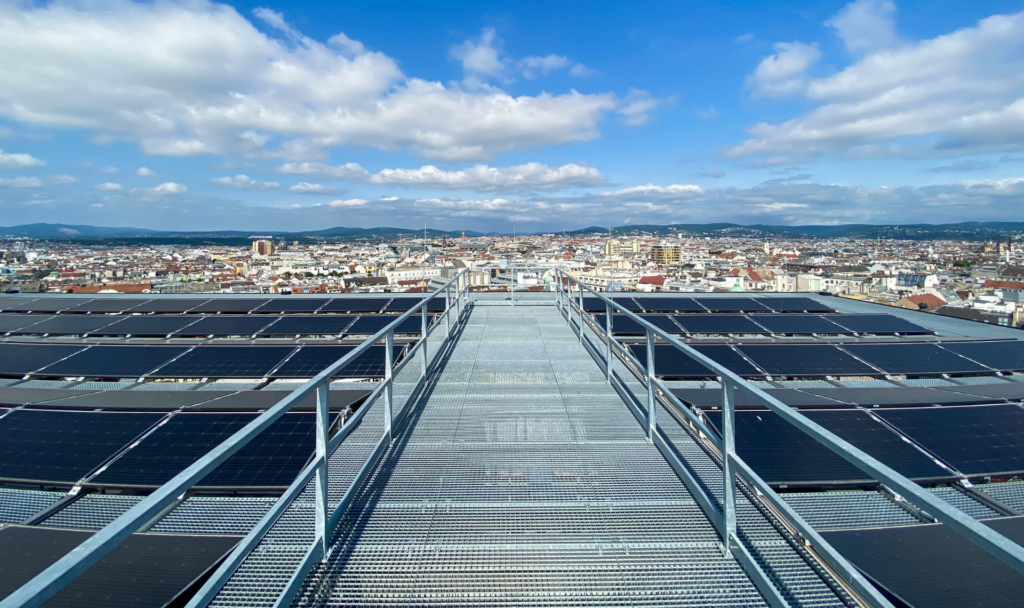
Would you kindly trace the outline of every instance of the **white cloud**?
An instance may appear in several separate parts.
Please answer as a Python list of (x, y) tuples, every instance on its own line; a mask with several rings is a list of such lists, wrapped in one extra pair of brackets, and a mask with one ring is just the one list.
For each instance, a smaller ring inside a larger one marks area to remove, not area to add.
[(142, 177), (153, 177), (157, 175), (154, 171), (146, 167), (141, 167), (135, 172), (137, 176)]
[(541, 163), (532, 162), (522, 165), (498, 168), (480, 165), (458, 171), (445, 171), (429, 164), (417, 169), (384, 169), (373, 175), (355, 162), (333, 167), (320, 163), (287, 163), (278, 168), (280, 172), (304, 175), (315, 175), (360, 181), (373, 184), (418, 188), (455, 190), (468, 189), (483, 192), (515, 192), (533, 190), (553, 191), (573, 187), (594, 187), (606, 184), (607, 180), (597, 169), (588, 165), (572, 163), (553, 168)]
[(646, 91), (631, 88), (628, 94), (615, 112), (623, 116), (624, 123), (629, 126), (639, 126), (646, 123), (651, 117), (650, 113), (668, 100), (656, 99)]
[(114, 174), (119, 172), (119, 169), (116, 167), (109, 166), (97, 169), (97, 173), (104, 174)]
[(742, 44), (750, 41), (755, 38), (755, 34), (751, 33), (746, 33), (736, 37), (734, 40), (737, 44)]
[(135, 192), (139, 192), (145, 194), (162, 196), (160, 195), (182, 194), (188, 191), (188, 187), (180, 183), (168, 182), (167, 183), (161, 184), (153, 188), (132, 190)]
[(44, 183), (39, 178), (31, 177), (18, 177), (14, 178), (0, 178), (0, 187), (29, 188), (41, 187)]
[(992, 16), (973, 26), (931, 39), (871, 53), (834, 75), (809, 82), (804, 90), (807, 99), (819, 107), (779, 125), (763, 123), (749, 127), (750, 139), (724, 151), (725, 156), (734, 158), (755, 156), (774, 157), (786, 162), (833, 154), (845, 157), (910, 157), (945, 156), (1012, 151), (1024, 146), (1024, 13)]
[(337, 193), (337, 189), (320, 184), (305, 182), (299, 182), (299, 183), (291, 186), (287, 189), (291, 192), (299, 194), (322, 195), (329, 195)]
[(806, 70), (822, 57), (817, 44), (804, 44), (798, 41), (790, 43), (779, 42), (774, 45), (775, 53), (762, 60), (755, 71), (747, 79), (747, 84), (753, 91), (754, 96), (781, 97), (793, 95), (803, 90), (806, 84)]
[(95, 186), (95, 189), (102, 191), (119, 191), (123, 189), (122, 185), (117, 183), (110, 182), (106, 182)]
[(45, 165), (45, 162), (28, 154), (22, 153), (6, 153), (0, 149), (0, 169), (21, 169), (25, 168)]
[(76, 183), (78, 182), (78, 179), (72, 176), (66, 175), (52, 175), (47, 178), (48, 182), (55, 185), (66, 185)]
[(596, 75), (599, 73), (598, 70), (592, 69), (588, 67), (581, 63), (576, 63), (569, 71), (569, 75), (576, 77), (586, 77)]
[(719, 114), (716, 108), (711, 104), (707, 109), (701, 108), (697, 108), (695, 112), (699, 118), (706, 120), (710, 120), (718, 117)]
[(569, 66), (571, 63), (568, 57), (551, 54), (544, 56), (532, 56), (521, 59), (517, 62), (518, 68), (523, 77), (529, 80), (535, 79), (541, 75), (546, 76), (552, 72)]
[[(388, 151), (407, 149), (431, 159), (446, 161), (482, 161), (504, 151), (595, 139), (598, 123), (620, 104), (615, 94), (548, 93), (514, 96), (494, 87), (474, 88), (426, 81), (403, 74), (395, 60), (340, 34), (323, 43), (307, 38), (271, 11), (259, 10), (258, 17), (276, 29), (283, 40), (263, 33), (230, 6), (199, 0), (171, 0), (153, 3), (106, 0), (102, 3), (0, 3), (0, 83), (0, 117), (34, 126), (88, 129), (107, 141), (134, 140), (146, 154), (173, 155), (232, 153), (306, 161), (324, 157), (324, 150), (341, 145), (367, 146)], [(488, 56), (486, 34), (461, 56), (474, 73), (492, 73), (502, 61)]]
[(329, 202), (326, 206), (333, 207), (358, 207), (366, 205), (368, 201), (361, 199), (356, 198), (354, 199), (340, 199)]
[(499, 46), (501, 42), (497, 37), (495, 28), (488, 27), (483, 30), (479, 38), (465, 40), (461, 44), (453, 46), (450, 51), (451, 57), (460, 62), (466, 75), (475, 77), (479, 76), (494, 77), (502, 75), (508, 62), (501, 57)]
[(211, 182), (217, 185), (227, 186), (242, 189), (256, 188), (266, 190), (280, 188), (279, 182), (258, 182), (243, 174), (240, 174), (233, 177), (212, 178)]
[(846, 6), (825, 24), (835, 29), (849, 51), (859, 53), (876, 50), (896, 45), (899, 41), (896, 31), (894, 19), (897, 6), (890, 0), (857, 0)]

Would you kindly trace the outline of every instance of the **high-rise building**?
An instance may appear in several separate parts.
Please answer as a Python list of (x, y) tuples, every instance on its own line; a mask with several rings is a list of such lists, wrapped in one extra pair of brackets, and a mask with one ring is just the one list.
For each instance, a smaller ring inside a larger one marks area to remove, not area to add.
[(680, 246), (661, 245), (657, 245), (651, 248), (651, 260), (658, 265), (662, 265), (681, 264), (681, 259), (682, 250)]
[(605, 255), (621, 255), (633, 253), (639, 253), (640, 249), (640, 243), (637, 241), (620, 241), (612, 239), (606, 242), (605, 247)]
[(259, 239), (253, 242), (252, 247), (252, 251), (260, 255), (270, 255), (274, 253), (274, 243), (270, 240)]

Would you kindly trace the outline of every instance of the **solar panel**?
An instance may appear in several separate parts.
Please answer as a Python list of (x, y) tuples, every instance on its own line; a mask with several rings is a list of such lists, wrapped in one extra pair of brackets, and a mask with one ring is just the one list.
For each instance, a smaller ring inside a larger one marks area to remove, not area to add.
[(756, 298), (757, 302), (775, 311), (788, 313), (795, 312), (811, 312), (831, 313), (835, 310), (810, 298), (804, 297), (782, 297), (778, 298)]
[(71, 307), (89, 301), (81, 298), (66, 298), (59, 296), (53, 297), (41, 298), (25, 302), (6, 309), (7, 312), (27, 312), (50, 313), (59, 312)]
[(134, 308), (131, 312), (140, 313), (184, 313), (200, 305), (212, 301), (208, 298), (202, 299), (155, 298)]
[(24, 388), (4, 386), (0, 386), (0, 403), (7, 405), (21, 405), (45, 402), (58, 399), (89, 394), (95, 392), (90, 390), (59, 389), (51, 388)]
[(26, 375), (84, 349), (85, 346), (75, 345), (1, 343), (0, 348), (0, 375)]
[(18, 297), (0, 294), (0, 311), (4, 311), (12, 308), (19, 307), (34, 301), (39, 298), (27, 297)]
[[(850, 408), (851, 405), (816, 395), (792, 389), (765, 389), (765, 392), (787, 405), (799, 408)], [(673, 394), (686, 403), (704, 409), (719, 409), (722, 404), (722, 389), (706, 389), (670, 389)], [(753, 409), (766, 409), (759, 401), (741, 391), (734, 391), (735, 407)]]
[(728, 345), (723, 344), (709, 345), (693, 344), (691, 347), (737, 374), (744, 376), (762, 376), (765, 374), (749, 362), (739, 353)]
[(1024, 410), (1015, 404), (877, 410), (876, 414), (898, 429), (914, 441), (965, 475), (992, 475), (1024, 472)]
[(164, 336), (176, 334), (203, 317), (197, 316), (173, 315), (135, 315), (123, 318), (113, 324), (89, 333), (92, 335), (101, 336)]
[(953, 392), (967, 396), (975, 396), (980, 399), (997, 400), (995, 399), (1020, 401), (1024, 399), (1024, 383), (1020, 382), (1009, 382), (1007, 383), (965, 386), (947, 387), (939, 387), (938, 391)]
[(643, 308), (639, 304), (634, 298), (620, 297), (610, 297), (612, 301), (623, 309), (636, 313), (643, 312)]
[[(736, 443), (739, 454), (763, 480), (772, 484), (799, 485), (823, 485), (874, 482), (871, 477), (810, 436), (770, 411), (739, 411), (735, 414), (737, 438)], [(936, 465), (932, 460), (864, 411), (851, 409), (847, 410), (805, 410), (800, 413), (907, 477), (919, 480), (935, 480), (955, 477), (952, 473)], [(705, 414), (717, 429), (721, 429), (722, 411), (706, 411)]]
[(1024, 341), (1015, 340), (1011, 341), (959, 342), (944, 342), (940, 344), (943, 348), (973, 360), (993, 369), (1004, 371), (1024, 371)]
[(765, 312), (770, 310), (770, 309), (752, 298), (738, 297), (731, 297), (729, 298), (695, 298), (695, 301), (711, 312)]
[[(639, 323), (622, 314), (617, 314), (613, 316), (613, 335), (642, 335), (646, 334), (646, 328)], [(672, 321), (671, 317), (664, 315), (642, 315), (640, 317), (649, 323), (657, 327), (670, 334), (681, 334), (683, 333), (679, 326)], [(607, 315), (603, 314), (594, 315), (595, 320), (602, 328), (606, 327), (606, 319)]]
[(736, 346), (740, 351), (771, 376), (818, 376), (879, 375), (879, 371), (874, 369), (835, 347), (830, 345), (811, 344), (787, 345), (782, 344), (756, 345), (745, 344)]
[(254, 335), (275, 321), (276, 317), (262, 316), (248, 316), (233, 315), (231, 316), (210, 316), (204, 317), (197, 322), (179, 330), (176, 335), (187, 336), (249, 336)]
[[(1019, 606), (1024, 576), (967, 538), (942, 524), (824, 531), (821, 535), (890, 598), (899, 598), (893, 605), (938, 608)], [(995, 519), (982, 522), (1017, 544), (1024, 544), (1024, 517)]]
[(819, 315), (785, 314), (781, 315), (760, 315), (755, 318), (756, 322), (773, 333), (778, 334), (807, 335), (814, 334), (849, 334), (853, 332), (834, 323)]
[[(157, 608), (180, 605), (174, 602), (190, 597), (189, 589), (208, 572), (226, 555), (239, 540), (241, 536), (207, 535), (132, 534), (45, 602), (48, 608), (86, 608), (100, 606), (104, 608)], [(0, 561), (3, 565), (3, 575), (0, 579), (0, 597), (8, 595), (89, 538), (94, 532), (38, 527), (9, 526), (0, 531)]]
[(839, 325), (857, 333), (878, 334), (893, 334), (916, 335), (933, 334), (934, 332), (895, 316), (886, 314), (845, 314), (841, 315), (829, 315), (825, 317)]
[[(361, 316), (348, 327), (345, 334), (352, 335), (373, 335), (395, 321), (397, 317), (393, 315), (378, 315), (376, 316)], [(397, 325), (395, 329), (395, 334), (420, 334), (422, 330), (422, 320), (420, 314), (414, 314)], [(431, 321), (428, 317), (428, 328)]]
[(399, 297), (391, 300), (384, 309), (384, 312), (404, 312), (412, 308), (420, 303), (421, 299), (417, 298), (403, 297)]
[(583, 299), (584, 312), (606, 312), (606, 303), (599, 298), (591, 296), (585, 296)]
[(260, 378), (265, 377), (295, 350), (293, 346), (211, 346), (203, 345), (195, 348), (149, 375), (158, 378)]
[(28, 334), (39, 335), (43, 334), (60, 335), (84, 335), (117, 322), (121, 317), (102, 315), (88, 316), (80, 315), (58, 315), (12, 332), (16, 334)]
[(126, 298), (103, 298), (89, 301), (67, 309), (63, 312), (70, 313), (117, 313), (129, 311), (149, 301), (148, 299)]
[(685, 329), (687, 333), (696, 334), (748, 334), (763, 335), (771, 333), (748, 318), (740, 315), (679, 315), (674, 317), (675, 321)]
[(357, 318), (353, 316), (341, 315), (289, 315), (281, 318), (269, 326), (259, 331), (259, 335), (340, 335)]
[(335, 312), (376, 313), (381, 311), (389, 302), (391, 298), (372, 298), (350, 297), (337, 297), (331, 299), (326, 305), (319, 310), (320, 313), (329, 312)]
[[(190, 407), (188, 411), (217, 412), (249, 412), (262, 411), (274, 406), (289, 394), (289, 391), (264, 389), (257, 391), (243, 391), (222, 396)], [(338, 390), (332, 388), (328, 393), (329, 406), (331, 411), (341, 411), (360, 402), (373, 391), (367, 390)], [(293, 412), (310, 412), (316, 410), (316, 397), (313, 393), (291, 408)]]
[(433, 297), (427, 306), (428, 312), (443, 312), (446, 308), (445, 297)]
[(67, 408), (101, 410), (166, 411), (170, 411), (208, 401), (224, 394), (212, 391), (165, 390), (159, 391), (109, 390), (93, 392), (86, 394), (48, 401), (43, 405), (34, 407), (49, 409)]
[(255, 314), (272, 313), (311, 313), (317, 310), (330, 300), (326, 298), (297, 298), (283, 297), (269, 300), (264, 304), (252, 311)]
[(991, 371), (987, 368), (970, 360), (932, 344), (922, 344), (845, 344), (844, 349), (870, 364), (890, 374), (930, 374), (984, 372)]
[[(271, 375), (275, 378), (308, 378), (316, 375), (346, 355), (356, 347), (352, 346), (323, 346), (309, 345), (304, 346)], [(384, 345), (374, 345), (337, 373), (334, 377), (383, 377), (385, 368)], [(392, 361), (397, 362), (403, 347), (394, 347)]]
[(54, 318), (53, 316), (47, 315), (6, 314), (0, 314), (0, 334), (10, 332), (33, 324), (44, 320)]
[(39, 370), (38, 374), (71, 377), (138, 377), (143, 376), (175, 357), (185, 352), (189, 347), (169, 346), (113, 346), (101, 345), (92, 347)]
[(259, 299), (251, 298), (215, 298), (197, 306), (189, 311), (193, 313), (231, 313), (236, 314), (247, 313), (267, 302), (266, 298)]
[(703, 307), (691, 297), (644, 297), (636, 299), (646, 312), (705, 312), (707, 310)]
[[(258, 414), (228, 413), (181, 413), (175, 415), (112, 463), (100, 474), (89, 480), (90, 484), (128, 486), (159, 486), (166, 482), (256, 418)], [(239, 451), (197, 484), (201, 487), (276, 487), (289, 485), (305, 465), (314, 449), (315, 414), (287, 413), (243, 447)]]
[(164, 414), (44, 411), (34, 410), (17, 410), (0, 419), (0, 477), (8, 479), (31, 480), (61, 483), (75, 483), (102, 464), (161, 419)]
[[(655, 374), (660, 377), (712, 377), (717, 375), (673, 346), (666, 344), (657, 344), (655, 348)], [(697, 351), (738, 374), (759, 376), (763, 374), (755, 368), (727, 345), (690, 345)], [(642, 366), (646, 366), (646, 344), (629, 345), (630, 350)]]
[[(614, 310), (615, 314), (619, 314), (622, 309), (639, 314), (645, 310), (632, 298), (609, 298), (622, 308)], [(599, 298), (588, 296), (584, 296), (584, 310), (587, 312), (606, 312), (606, 305), (604, 301)], [(578, 298), (572, 298), (573, 303), (578, 306)]]
[(877, 406), (934, 405), (971, 404), (985, 402), (985, 398), (954, 393), (933, 388), (919, 387), (893, 387), (883, 388), (813, 388), (803, 389), (808, 392), (856, 405), (868, 407)]

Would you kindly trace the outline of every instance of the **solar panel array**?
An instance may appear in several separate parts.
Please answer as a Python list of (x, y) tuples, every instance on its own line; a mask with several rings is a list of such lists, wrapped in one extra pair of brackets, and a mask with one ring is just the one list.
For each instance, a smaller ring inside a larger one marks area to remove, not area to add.
[[(696, 313), (721, 312), (764, 313), (776, 312), (783, 313), (830, 313), (834, 310), (810, 298), (800, 297), (760, 298), (738, 297), (717, 298), (684, 296), (662, 296), (630, 298), (608, 295), (616, 304), (632, 312), (669, 313), (675, 312)], [(598, 298), (585, 295), (583, 299), (584, 310), (588, 312), (605, 312), (606, 304)]]
[[(251, 297), (229, 298), (220, 297), (200, 298), (150, 298), (46, 296), (31, 298), (8, 297), (0, 293), (0, 312), (17, 313), (56, 313), (72, 315), (127, 313), (137, 314), (290, 314), (335, 313), (402, 313), (423, 301), (420, 297), (401, 296), (392, 298), (342, 296), (320, 297)], [(442, 312), (445, 307), (444, 297), (434, 297), (428, 305), (429, 312)]]

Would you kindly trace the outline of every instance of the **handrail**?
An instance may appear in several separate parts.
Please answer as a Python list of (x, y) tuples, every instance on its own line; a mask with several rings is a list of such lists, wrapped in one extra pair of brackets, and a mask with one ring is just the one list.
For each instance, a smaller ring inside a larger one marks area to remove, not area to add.
[[(923, 489), (917, 484), (770, 395), (725, 367), (697, 351), (674, 336), (656, 327), (583, 283), (568, 273), (558, 269), (555, 274), (566, 277), (567, 289), (574, 282), (579, 288), (580, 336), (582, 341), (584, 307), (582, 303), (584, 290), (603, 301), (608, 315), (606, 341), (615, 341), (611, 332), (613, 311), (617, 310), (646, 329), (649, 369), (654, 370), (654, 342), (659, 337), (721, 378), (723, 401), (723, 439), (721, 446), (725, 483), (724, 518), (726, 522), (725, 545), (735, 530), (735, 481), (737, 473), (757, 480), (752, 484), (765, 494), (771, 493), (773, 503), (782, 501), (746, 464), (735, 451), (734, 414), (734, 390), (739, 389), (818, 441), (879, 482), (898, 492), (911, 503), (927, 510), (936, 518), (1019, 572), (1024, 573), (1024, 548)], [(823, 539), (817, 541), (830, 563), (844, 574), (852, 585), (878, 605), (890, 605), (851, 565), (830, 547), (825, 547)], [(820, 539), (816, 532), (800, 518), (791, 522), (807, 539)], [(648, 422), (654, 427), (654, 403), (652, 394), (648, 404)], [(568, 293), (558, 300), (568, 299), (571, 312), (572, 298)], [(563, 283), (559, 280), (556, 288), (561, 290)], [(610, 367), (611, 361), (606, 359), (606, 365)]]
[[(466, 307), (460, 302), (464, 296), (468, 302), (467, 268), (423, 298), (420, 302), (291, 393), (152, 493), (1, 601), (0, 608), (26, 608), (40, 606), (101, 558), (162, 511), (255, 437), (303, 400), (315, 392), (317, 397), (316, 459), (297, 478), (264, 519), (279, 517), (284, 510), (276, 506), (289, 496), (288, 504), (298, 496), (299, 481), (313, 476), (317, 477), (317, 543), (324, 547), (330, 538), (327, 527), (330, 516), (327, 510), (327, 460), (330, 455), (327, 424), (329, 384), (334, 375), (384, 337), (391, 347), (395, 327), (419, 311), (423, 318), (421, 339), (406, 357), (411, 359), (418, 349), (426, 363), (427, 311), (430, 301), (445, 291), (446, 340), (450, 334), (451, 286), (456, 285), (456, 308), (460, 319)], [(246, 554), (258, 543), (246, 541), (259, 529), (264, 534), (271, 527), (262, 520), (221, 566), (242, 563), (235, 554), (244, 549)], [(385, 359), (387, 379), (383, 383), (387, 395), (387, 410), (391, 409), (391, 349), (386, 347)], [(213, 593), (228, 579), (217, 572), (210, 580), (222, 578)], [(372, 402), (368, 399), (359, 412), (368, 410)], [(350, 429), (355, 420), (355, 415), (345, 427)], [(386, 436), (390, 443), (390, 419)], [(202, 606), (213, 598), (211, 593)], [(198, 595), (189, 605), (194, 605)]]

